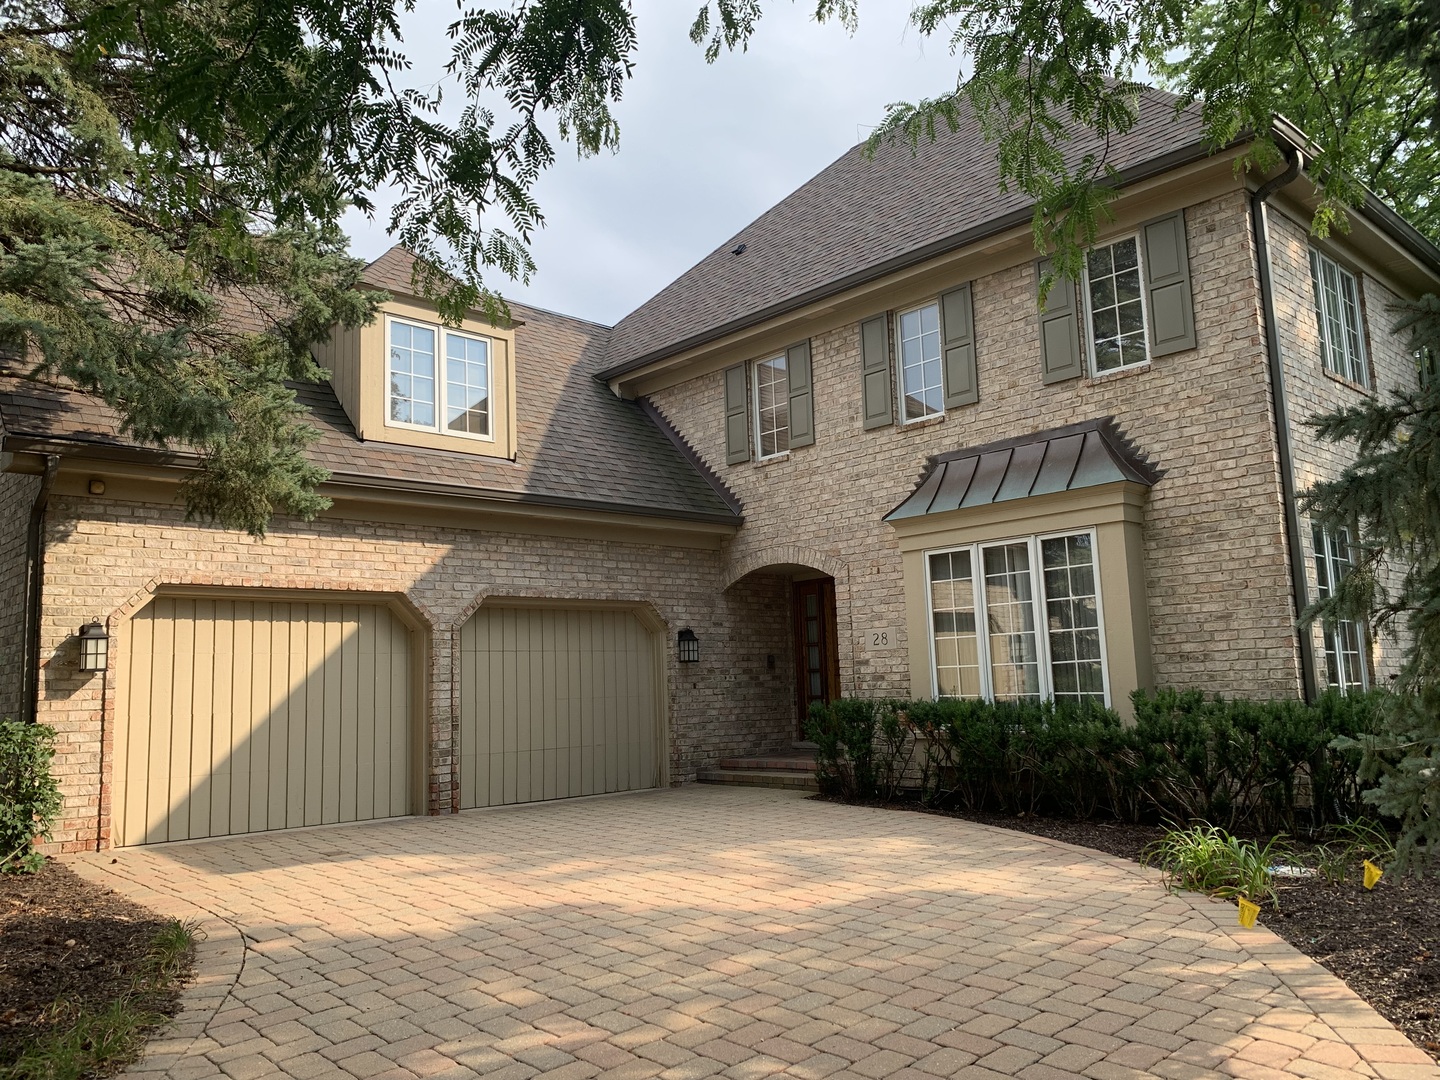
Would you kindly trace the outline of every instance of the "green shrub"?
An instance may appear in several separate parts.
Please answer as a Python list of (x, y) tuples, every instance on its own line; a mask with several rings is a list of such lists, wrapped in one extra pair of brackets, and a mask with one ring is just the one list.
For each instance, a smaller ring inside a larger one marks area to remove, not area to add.
[(1136, 762), (1135, 780), (1156, 814), (1167, 820), (1206, 820), (1230, 829), (1242, 827), (1264, 832), (1300, 830), (1302, 807), (1306, 825), (1313, 830), (1359, 817), (1362, 807), (1358, 773), (1359, 753), (1330, 746), (1335, 737), (1372, 730), (1382, 693), (1344, 696), (1331, 692), (1312, 706), (1293, 700), (1259, 702), (1206, 697), (1195, 691), (1160, 690), (1151, 696), (1139, 691), (1132, 697), (1136, 720), (1131, 739)]
[(33, 848), (36, 837), (49, 839), (51, 827), (62, 806), (58, 787), (50, 771), (54, 733), (48, 726), (5, 720), (0, 722), (0, 871), (35, 872), (44, 860)]
[(1043, 812), (1079, 819), (1091, 818), (1102, 806), (1112, 816), (1119, 816), (1115, 798), (1132, 773), (1125, 730), (1117, 713), (1092, 702), (1056, 705), (1045, 702), (1030, 724), (1022, 724), (1015, 736), (1018, 752), (1028, 759), (1030, 783), (1028, 812)]
[(1238, 757), (1233, 723), (1223, 708), (1210, 708), (1201, 692), (1163, 689), (1150, 696), (1139, 691), (1132, 697), (1135, 719), (1132, 741), (1136, 759), (1136, 779), (1142, 784), (1152, 804), (1164, 816), (1183, 821), (1198, 818), (1233, 825), (1235, 789), (1241, 784), (1234, 767)]
[(1020, 814), (1047, 813), (1083, 818), (1092, 816), (1103, 803), (1109, 808), (1109, 793), (1118, 786), (1118, 773), (1127, 767), (1115, 760), (1116, 749), (1124, 744), (1124, 730), (1116, 712), (1094, 704), (1058, 705), (1048, 701), (986, 702), (969, 698), (913, 702), (906, 708), (913, 728), (923, 739), (925, 750), (923, 797), (933, 804)]
[(1257, 904), (1277, 901), (1270, 868), (1277, 862), (1291, 860), (1290, 848), (1282, 836), (1274, 838), (1262, 848), (1252, 841), (1240, 839), (1213, 825), (1198, 824), (1184, 829), (1172, 829), (1148, 847), (1143, 856), (1144, 864), (1157, 866), (1164, 873), (1168, 887), (1197, 891), (1228, 899), (1243, 897)]
[(894, 799), (898, 793), (913, 753), (914, 741), (902, 711), (904, 703), (886, 699), (843, 698), (829, 703), (815, 702), (811, 705), (807, 722), (807, 737), (816, 744), (817, 780), (821, 792), (853, 801), (877, 798)]
[(1358, 749), (1336, 749), (1336, 737), (1356, 739), (1373, 730), (1386, 695), (1326, 695), (1319, 702), (1230, 700), (1170, 689), (1133, 695), (1135, 724), (1124, 726), (1116, 712), (1092, 703), (951, 699), (899, 702), (852, 699), (814, 707), (811, 736), (819, 746), (819, 777), (824, 790), (846, 798), (894, 798), (919, 747), (921, 796), (928, 804), (1016, 814), (1045, 814), (1083, 819), (1101, 815), (1126, 820), (1209, 821), (1223, 828), (1267, 833), (1316, 831), (1360, 817), (1363, 803)]
[(984, 701), (972, 699), (943, 699), (932, 701), (916, 701), (909, 704), (907, 711), (911, 724), (925, 742), (925, 759), (922, 774), (923, 797), (929, 802), (943, 805), (957, 803), (967, 809), (982, 809), (991, 803), (1006, 771), (1006, 737), (994, 706)]

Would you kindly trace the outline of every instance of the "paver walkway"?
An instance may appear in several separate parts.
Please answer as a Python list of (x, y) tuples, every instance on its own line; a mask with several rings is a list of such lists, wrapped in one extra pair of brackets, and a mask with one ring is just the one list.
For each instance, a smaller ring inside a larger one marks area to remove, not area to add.
[(1275, 1076), (1440, 1078), (1440, 1069), (1332, 976), (1265, 930), (1239, 930), (1231, 906), (1161, 891), (1153, 874), (1094, 852), (946, 818), (812, 802), (790, 793), (760, 789), (692, 787), (674, 791), (104, 853), (71, 860), (85, 873), (149, 902), (199, 905), (242, 930), (246, 947), (226, 949), (224, 922), (204, 962), (206, 976), (175, 1034), (156, 1043), (138, 1070), (177, 1077), (447, 1077), (700, 1080), (711, 1075), (750, 1080), (781, 1073), (806, 1080), (984, 1078)]

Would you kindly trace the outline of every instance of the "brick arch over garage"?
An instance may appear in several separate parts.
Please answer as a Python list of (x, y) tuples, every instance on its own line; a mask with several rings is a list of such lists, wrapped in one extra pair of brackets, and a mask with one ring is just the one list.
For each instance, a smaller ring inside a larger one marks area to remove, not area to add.
[(771, 567), (794, 565), (806, 566), (830, 576), (835, 580), (838, 592), (848, 586), (848, 567), (844, 561), (834, 556), (802, 546), (786, 545), (754, 553), (729, 565), (724, 574), (722, 588), (727, 589), (752, 573)]

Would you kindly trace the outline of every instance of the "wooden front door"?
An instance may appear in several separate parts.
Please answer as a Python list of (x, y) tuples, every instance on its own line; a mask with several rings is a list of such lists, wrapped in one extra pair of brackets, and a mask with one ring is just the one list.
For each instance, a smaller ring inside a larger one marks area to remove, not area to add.
[(793, 589), (793, 611), (797, 688), (798, 730), (801, 738), (805, 738), (805, 723), (811, 703), (818, 701), (827, 702), (839, 697), (839, 680), (836, 631), (835, 588), (834, 579), (825, 578), (794, 583)]

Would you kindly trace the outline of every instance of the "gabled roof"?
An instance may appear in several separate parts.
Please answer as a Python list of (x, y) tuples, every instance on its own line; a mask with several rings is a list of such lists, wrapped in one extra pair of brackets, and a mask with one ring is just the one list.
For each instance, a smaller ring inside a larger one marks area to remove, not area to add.
[(1104, 417), (1013, 439), (936, 455), (912, 494), (883, 519), (890, 522), (1040, 495), (1069, 491), (1123, 481), (1151, 487), (1161, 476), (1116, 429), (1113, 417)]
[[(965, 109), (956, 131), (941, 121), (933, 141), (923, 138), (913, 149), (903, 138), (882, 144), (872, 159), (859, 144), (616, 324), (609, 343), (601, 377), (609, 378), (899, 268), (1029, 220), (1032, 201), (1018, 189), (1002, 193), (995, 145), (984, 141), (976, 118)], [(1087, 153), (1098, 153), (1128, 181), (1205, 156), (1208, 151), (1197, 107), (1177, 113), (1178, 97), (1148, 88), (1138, 97), (1138, 123), (1106, 144), (1091, 132), (1077, 129), (1065, 147), (1066, 161), (1077, 164)]]
[[(740, 520), (728, 491), (693, 467), (682, 450), (636, 403), (619, 399), (594, 377), (609, 332), (601, 326), (514, 304), (516, 327), (518, 458), (514, 462), (455, 451), (425, 449), (360, 439), (328, 383), (294, 386), (320, 436), (309, 452), (310, 459), (331, 472), (336, 483), (471, 496), (503, 501), (731, 524)], [(10, 374), (0, 376), (0, 423), (5, 451), (56, 448), (118, 454), (134, 459), (183, 464), (194, 458), (139, 445), (120, 433), (118, 415), (101, 401), (83, 393)]]

